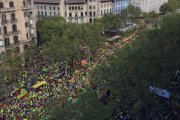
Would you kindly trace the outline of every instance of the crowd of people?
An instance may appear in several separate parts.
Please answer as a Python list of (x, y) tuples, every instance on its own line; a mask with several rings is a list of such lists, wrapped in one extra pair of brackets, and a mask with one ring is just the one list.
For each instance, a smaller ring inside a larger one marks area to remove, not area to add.
[[(14, 89), (8, 96), (7, 100), (4, 104), (6, 105), (2, 107), (0, 111), (0, 119), (5, 120), (11, 119), (18, 120), (23, 120), (31, 118), (34, 114), (38, 115), (39, 118), (46, 118), (49, 114), (50, 111), (45, 110), (45, 103), (47, 103), (48, 102), (50, 98), (56, 99), (61, 96), (59, 94), (62, 88), (62, 87), (68, 92), (68, 96), (69, 96), (68, 100), (73, 101), (78, 97), (78, 92), (85, 90), (86, 85), (90, 85), (89, 81), (90, 77), (89, 72), (90, 71), (95, 67), (95, 63), (91, 61), (91, 65), (86, 59), (81, 60), (83, 61), (79, 63), (78, 62), (74, 63), (75, 68), (73, 68), (73, 73), (69, 73), (65, 76), (65, 65), (63, 62), (59, 62), (51, 64), (47, 63), (40, 54), (35, 54), (34, 59), (30, 60), (29, 61), (16, 76), (17, 78), (18, 86), (14, 87)], [(41, 82), (41, 81), (45, 81), (45, 83), (41, 86), (35, 89), (32, 86)], [(11, 78), (5, 78), (7, 79), (5, 80), (9, 79)]]
[[(33, 55), (33, 58), (29, 58), (27, 63), (24, 66), (20, 72), (18, 71), (15, 78), (18, 84), (12, 91), (8, 96), (6, 102), (2, 103), (5, 104), (2, 108), (1, 106), (0, 115), (0, 119), (3, 120), (13, 119), (16, 120), (25, 120), (31, 118), (35, 115), (40, 118), (48, 118), (48, 116), (52, 112), (46, 109), (46, 105), (51, 99), (55, 100), (62, 96), (61, 92), (63, 88), (67, 92), (68, 100), (74, 102), (75, 102), (78, 97), (78, 93), (85, 91), (86, 87), (91, 85), (90, 81), (91, 77), (90, 78), (90, 73), (99, 63), (103, 62), (107, 63), (107, 61), (114, 52), (113, 46), (111, 49), (103, 48), (99, 48), (96, 53), (92, 53), (94, 57), (88, 59), (86, 58), (81, 61), (77, 61), (67, 67), (64, 61), (53, 63), (44, 58), (43, 54), (41, 54), (41, 50)], [(44, 81), (44, 84), (34, 89), (32, 86), (41, 82)], [(66, 67), (71, 69), (71, 71), (67, 73)], [(3, 80), (13, 79), (7, 77)], [(108, 47), (110, 46), (105, 46)]]

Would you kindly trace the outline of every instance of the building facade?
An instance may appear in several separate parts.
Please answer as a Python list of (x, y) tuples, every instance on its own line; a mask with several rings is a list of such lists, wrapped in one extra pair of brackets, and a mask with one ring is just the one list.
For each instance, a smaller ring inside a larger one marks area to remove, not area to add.
[(65, 18), (67, 20), (65, 21), (76, 23), (82, 23), (93, 22), (95, 18), (100, 18), (103, 14), (112, 12), (112, 0), (34, 0), (35, 12), (36, 14), (37, 12), (37, 19), (40, 19), (45, 17), (56, 16), (61, 16)]
[(33, 3), (31, 0), (1, 0), (0, 3), (0, 20), (1, 24), (0, 29), (0, 53), (2, 58), (4, 54), (7, 51), (11, 53), (12, 47), (16, 49), (17, 51), (21, 53), (22, 52), (26, 49), (28, 48), (29, 44), (31, 41), (36, 39), (35, 23), (32, 9)]
[(168, 2), (168, 0), (130, 0), (130, 4), (137, 7), (141, 8), (142, 12), (144, 12), (148, 13), (152, 11), (155, 11), (157, 13), (161, 12), (159, 11), (159, 7), (160, 9), (161, 5), (163, 5), (163, 4)]
[(113, 10), (113, 14), (116, 14), (121, 12), (129, 6), (129, 0), (114, 0), (113, 3), (113, 8), (112, 6)]

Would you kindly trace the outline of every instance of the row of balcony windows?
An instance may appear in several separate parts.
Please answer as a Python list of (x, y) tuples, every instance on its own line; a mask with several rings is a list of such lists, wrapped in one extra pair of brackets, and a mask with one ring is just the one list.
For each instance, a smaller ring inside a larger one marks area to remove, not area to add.
[[(31, 0), (26, 0), (28, 1), (23, 0), (22, 3), (23, 7), (26, 7), (28, 4), (31, 5)], [(10, 1), (9, 4), (9, 8), (15, 8), (14, 2), (12, 1)], [(0, 9), (3, 9), (4, 7), (4, 3), (2, 2), (0, 2)]]
[(8, 22), (13, 23), (17, 23), (18, 21), (17, 17), (16, 19), (12, 19), (9, 21), (10, 20), (1, 21), (1, 25), (4, 25), (10, 23)]

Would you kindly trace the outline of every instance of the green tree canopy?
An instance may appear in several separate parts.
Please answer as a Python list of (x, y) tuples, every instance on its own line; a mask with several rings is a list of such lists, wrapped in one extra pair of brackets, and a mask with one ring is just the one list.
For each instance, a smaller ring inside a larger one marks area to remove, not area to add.
[[(94, 81), (93, 81), (97, 86), (96, 92), (91, 90), (83, 94), (76, 103), (66, 105), (66, 106), (56, 113), (53, 117), (53, 119), (57, 118), (68, 119), (82, 120), (85, 119), (89, 120), (94, 119), (101, 120), (108, 119), (112, 119), (113, 108), (119, 107), (119, 109), (124, 109), (130, 115), (132, 119), (142, 120), (149, 119), (153, 119), (152, 116), (156, 116), (159, 119), (164, 119), (164, 110), (167, 114), (171, 114), (168, 116), (174, 119), (178, 119), (176, 114), (174, 114), (175, 109), (167, 107), (161, 98), (155, 95), (149, 91), (149, 84), (161, 88), (170, 90), (171, 81), (175, 71), (180, 65), (180, 59), (179, 55), (180, 51), (180, 32), (179, 34), (180, 27), (179, 23), (180, 19), (180, 15), (176, 14), (171, 16), (165, 17), (162, 22), (159, 29), (150, 30), (143, 33), (137, 37), (135, 42), (121, 50), (116, 53), (109, 63), (109, 66), (103, 65), (100, 66), (95, 70), (93, 75)], [(107, 105), (103, 105), (99, 102), (97, 98), (98, 96), (97, 91), (102, 91), (110, 86), (111, 88), (111, 97), (110, 101)], [(180, 96), (179, 92), (173, 92), (173, 94)], [(171, 99), (178, 104), (179, 104), (177, 99)], [(66, 118), (69, 116), (71, 118)]]
[(163, 3), (165, 4), (161, 5), (160, 9), (159, 9), (162, 15), (164, 15), (175, 11), (175, 9), (168, 3)]

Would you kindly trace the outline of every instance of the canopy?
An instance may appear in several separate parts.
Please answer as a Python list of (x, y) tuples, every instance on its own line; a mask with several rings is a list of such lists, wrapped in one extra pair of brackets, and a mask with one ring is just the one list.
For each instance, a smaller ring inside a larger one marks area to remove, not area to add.
[(36, 88), (35, 89), (47, 83), (46, 81), (43, 81), (39, 82), (32, 86), (32, 88)]

